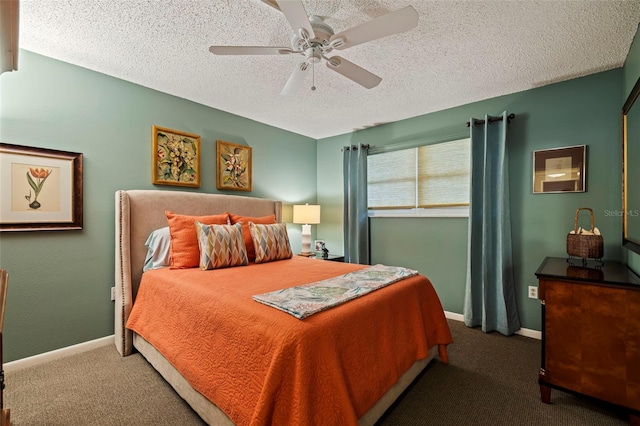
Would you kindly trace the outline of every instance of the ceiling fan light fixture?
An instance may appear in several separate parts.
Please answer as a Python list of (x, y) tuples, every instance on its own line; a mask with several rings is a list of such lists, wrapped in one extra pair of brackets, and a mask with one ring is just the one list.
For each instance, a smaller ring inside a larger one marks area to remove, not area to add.
[(320, 48), (316, 47), (311, 47), (313, 48), (308, 48), (305, 52), (306, 62), (310, 64), (315, 64), (320, 62), (323, 56), (322, 54), (322, 50)]

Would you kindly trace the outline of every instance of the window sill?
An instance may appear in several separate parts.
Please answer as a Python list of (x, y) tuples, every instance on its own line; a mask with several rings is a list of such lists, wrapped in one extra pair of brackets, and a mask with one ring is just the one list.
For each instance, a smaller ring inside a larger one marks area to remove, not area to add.
[(445, 217), (456, 218), (468, 218), (469, 214), (469, 207), (463, 207), (433, 208), (427, 209), (423, 208), (415, 209), (376, 210), (369, 210), (368, 213), (369, 218), (385, 217), (408, 218), (414, 217), (417, 218), (434, 218), (438, 217), (441, 218)]

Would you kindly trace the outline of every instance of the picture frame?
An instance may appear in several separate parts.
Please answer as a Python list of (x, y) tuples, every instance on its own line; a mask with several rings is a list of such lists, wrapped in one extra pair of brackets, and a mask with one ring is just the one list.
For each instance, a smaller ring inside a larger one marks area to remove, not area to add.
[(323, 250), (323, 245), (324, 247), (325, 241), (323, 240), (314, 240), (314, 248), (316, 252), (322, 252)]
[(74, 230), (83, 229), (83, 154), (79, 153), (11, 144), (0, 143), (0, 206), (0, 231)]
[(202, 139), (199, 135), (153, 125), (152, 130), (152, 184), (157, 185), (167, 185), (191, 187), (201, 187), (201, 153), (200, 148)]
[(533, 194), (550, 193), (559, 193), (586, 192), (586, 159), (587, 145), (572, 146), (542, 150), (537, 150), (533, 152)]
[(216, 147), (217, 188), (218, 190), (252, 191), (252, 148), (248, 146), (236, 144), (220, 140), (216, 140)]

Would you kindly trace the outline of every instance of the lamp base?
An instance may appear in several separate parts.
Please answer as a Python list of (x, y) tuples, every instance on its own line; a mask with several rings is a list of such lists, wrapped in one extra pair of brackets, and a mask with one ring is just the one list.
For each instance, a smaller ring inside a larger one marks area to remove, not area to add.
[(302, 226), (301, 243), (301, 253), (311, 253), (311, 225), (307, 224), (303, 224)]
[(316, 255), (316, 253), (312, 252), (302, 252), (297, 254), (299, 255), (297, 256), (311, 257), (315, 257)]

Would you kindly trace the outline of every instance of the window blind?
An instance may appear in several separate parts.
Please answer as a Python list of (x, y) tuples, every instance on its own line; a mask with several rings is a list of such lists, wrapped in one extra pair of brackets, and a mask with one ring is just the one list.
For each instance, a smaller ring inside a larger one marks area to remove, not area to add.
[(369, 208), (414, 208), (415, 206), (417, 184), (416, 179), (416, 149), (407, 149), (368, 156), (368, 191), (367, 195)]
[(428, 145), (368, 156), (368, 196), (370, 209), (404, 209), (460, 206), (469, 205), (470, 175), (470, 139), (463, 139), (454, 141)]

